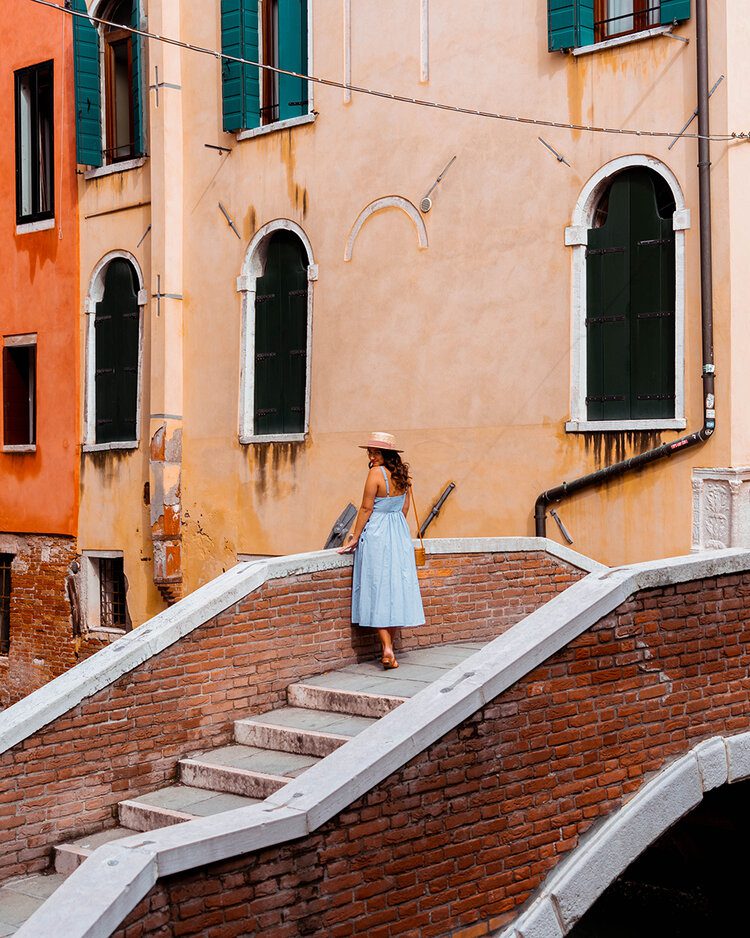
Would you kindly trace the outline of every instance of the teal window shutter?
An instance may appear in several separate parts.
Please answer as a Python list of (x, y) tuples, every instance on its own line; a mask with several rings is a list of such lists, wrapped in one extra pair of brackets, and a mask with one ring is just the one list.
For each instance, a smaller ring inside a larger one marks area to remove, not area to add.
[(690, 0), (661, 0), (660, 11), (660, 21), (662, 25), (669, 25), (675, 21), (681, 21), (689, 19), (691, 14), (691, 5)]
[[(227, 133), (260, 126), (260, 91), (259, 68), (236, 62), (222, 60), (222, 92), (223, 128)], [(222, 53), (253, 61), (259, 61), (258, 26), (258, 0), (221, 0)]]
[(660, 177), (646, 169), (639, 168), (619, 173), (600, 203), (606, 209), (606, 220), (602, 226), (588, 231), (587, 266), (587, 416), (589, 420), (646, 419), (673, 418), (675, 413), (675, 241), (672, 221), (675, 205), (667, 185)]
[[(139, 156), (145, 153), (144, 115), (143, 111), (142, 84), (141, 70), (142, 66), (142, 37), (134, 33), (131, 38), (132, 46), (132, 86), (134, 145), (135, 155)], [(132, 28), (140, 28), (139, 0), (134, 0), (131, 21)]]
[(132, 441), (136, 439), (137, 425), (139, 323), (138, 289), (135, 271), (126, 260), (117, 258), (107, 267), (103, 299), (96, 305), (95, 320), (95, 365), (96, 443)]
[(270, 240), (264, 274), (256, 281), (255, 314), (254, 412), (254, 434), (284, 434), (304, 432), (307, 382), (307, 304), (308, 290), (306, 253), (297, 236), (285, 230), (273, 234)]
[[(278, 0), (278, 67), (303, 74), (307, 74), (307, 0)], [(279, 120), (303, 115), (309, 112), (308, 99), (308, 84), (305, 80), (286, 75), (280, 74), (278, 79), (279, 95)]]
[(595, 40), (594, 35), (594, 0), (548, 0), (548, 47), (549, 51), (573, 48), (593, 44)]
[[(99, 33), (89, 18), (77, 16), (73, 18), (74, 69), (76, 119), (76, 146), (78, 163), (97, 167), (102, 165), (101, 81), (100, 76)], [(72, 0), (72, 9), (77, 12), (87, 13), (85, 0)]]

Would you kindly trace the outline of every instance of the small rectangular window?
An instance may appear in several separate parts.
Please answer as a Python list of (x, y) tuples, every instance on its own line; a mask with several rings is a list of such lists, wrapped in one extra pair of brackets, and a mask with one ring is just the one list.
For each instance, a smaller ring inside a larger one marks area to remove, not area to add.
[(15, 72), (16, 146), (16, 217), (19, 224), (54, 218), (54, 127), (53, 62), (47, 62)]
[(8, 656), (10, 648), (10, 609), (11, 587), (11, 565), (13, 556), (9, 554), (0, 554), (0, 656)]
[(5, 446), (32, 446), (36, 444), (36, 344), (11, 344), (12, 340), (6, 339), (2, 354), (3, 418), (3, 442)]
[(600, 41), (617, 36), (643, 31), (660, 24), (660, 0), (597, 0), (595, 25), (596, 41)]
[(98, 558), (99, 576), (99, 596), (100, 608), (99, 625), (103, 628), (120, 628), (125, 629), (127, 625), (126, 600), (126, 586), (125, 582), (123, 558)]

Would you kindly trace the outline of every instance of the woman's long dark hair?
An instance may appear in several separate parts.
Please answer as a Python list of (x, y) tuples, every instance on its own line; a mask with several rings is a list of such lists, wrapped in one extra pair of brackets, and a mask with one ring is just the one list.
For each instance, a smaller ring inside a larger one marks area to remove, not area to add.
[(392, 450), (379, 450), (385, 466), (390, 472), (392, 481), (400, 493), (405, 492), (411, 483), (411, 478), (409, 472), (409, 464), (403, 462), (399, 453)]

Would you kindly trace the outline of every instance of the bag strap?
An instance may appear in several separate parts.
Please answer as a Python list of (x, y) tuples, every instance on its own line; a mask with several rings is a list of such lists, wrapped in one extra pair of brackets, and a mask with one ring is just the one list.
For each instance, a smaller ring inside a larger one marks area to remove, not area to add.
[(421, 528), (417, 511), (416, 504), (413, 491), (413, 483), (410, 487), (410, 495), (415, 518), (417, 527), (417, 534), (422, 548), (424, 549), (424, 542), (422, 536), (420, 532)]

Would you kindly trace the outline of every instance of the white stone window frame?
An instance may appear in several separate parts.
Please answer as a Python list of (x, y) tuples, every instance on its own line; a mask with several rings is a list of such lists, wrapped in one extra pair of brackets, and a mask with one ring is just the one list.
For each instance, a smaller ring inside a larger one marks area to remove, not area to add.
[[(571, 381), (570, 418), (565, 425), (566, 432), (591, 432), (678, 431), (686, 428), (685, 407), (685, 291), (686, 271), (685, 232), (690, 228), (691, 220), (682, 189), (674, 173), (660, 160), (644, 154), (634, 154), (615, 159), (599, 169), (584, 186), (573, 212), (571, 225), (565, 229), (565, 245), (572, 248), (571, 315)], [(588, 231), (592, 228), (596, 206), (603, 191), (617, 173), (635, 167), (645, 167), (661, 175), (670, 187), (676, 206), (673, 218), (675, 239), (675, 418), (665, 418), (591, 421), (587, 417), (587, 339), (586, 328), (587, 306), (587, 285), (586, 250), (588, 242)]]
[[(236, 138), (239, 142), (283, 130), (306, 124), (314, 123), (317, 115), (314, 109), (314, 82), (307, 81), (308, 107), (307, 113), (251, 128), (241, 130), (236, 134)], [(313, 0), (307, 0), (307, 74), (313, 75)], [(262, 0), (258, 2), (258, 49), (263, 50), (263, 23)], [(262, 65), (262, 50), (260, 53)], [(262, 88), (260, 92), (262, 98)]]
[[(85, 324), (85, 367), (83, 429), (83, 451), (87, 453), (127, 449), (137, 449), (140, 445), (143, 387), (144, 329), (145, 308), (148, 298), (141, 266), (135, 257), (127, 251), (115, 250), (106, 254), (97, 264), (92, 274), (87, 295), (84, 302)], [(136, 435), (134, 440), (96, 443), (96, 390), (95, 386), (96, 354), (95, 316), (97, 303), (103, 299), (106, 273), (109, 263), (118, 258), (128, 261), (134, 268), (138, 281), (139, 322), (136, 421)]]
[[(247, 249), (241, 275), (237, 280), (237, 290), (242, 296), (240, 359), (239, 438), (240, 444), (251, 444), (277, 442), (301, 442), (305, 440), (309, 431), (311, 386), (312, 326), (314, 283), (318, 278), (318, 268), (308, 236), (299, 225), (288, 219), (275, 219), (258, 230)], [(291, 232), (299, 238), (307, 255), (307, 332), (304, 431), (300, 433), (278, 434), (255, 434), (254, 423), (255, 349), (255, 303), (257, 279), (263, 276), (267, 255), (267, 247), (272, 233), (283, 230)]]
[(99, 560), (104, 559), (123, 559), (125, 553), (121, 550), (84, 550), (81, 554), (81, 572), (83, 623), (87, 632), (119, 636), (126, 634), (126, 629), (118, 627), (102, 626), (100, 619), (100, 595), (101, 585), (100, 581)]
[[(107, 119), (106, 64), (104, 37), (104, 26), (99, 23), (93, 23), (99, 36), (100, 99), (101, 121), (101, 143), (103, 161), (107, 143), (106, 134)], [(146, 155), (141, 155), (130, 159), (114, 163), (103, 162), (100, 167), (94, 167), (84, 171), (83, 176), (86, 181), (138, 169), (146, 163)], [(87, 0), (89, 16), (106, 19), (107, 7), (112, 7), (117, 0)], [(140, 82), (143, 129), (144, 137), (147, 132), (147, 124), (146, 113), (147, 97), (144, 93), (143, 68), (143, 58), (148, 50), (145, 40), (141, 47), (142, 56)], [(147, 26), (142, 0), (134, 0), (138, 4), (140, 28), (145, 30)]]

